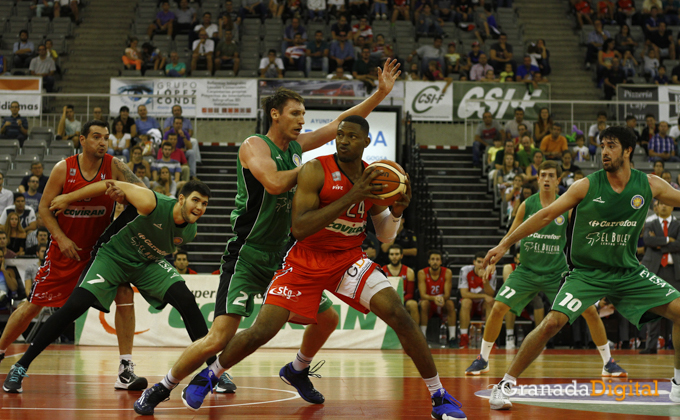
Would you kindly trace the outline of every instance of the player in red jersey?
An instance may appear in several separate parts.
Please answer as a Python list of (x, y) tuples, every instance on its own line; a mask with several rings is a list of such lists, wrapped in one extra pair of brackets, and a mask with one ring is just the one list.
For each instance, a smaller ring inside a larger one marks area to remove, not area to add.
[(460, 348), (468, 348), (469, 342), (468, 328), (470, 324), (471, 317), (476, 314), (483, 315), (488, 319), (495, 300), (496, 272), (494, 271), (490, 278), (486, 280), (483, 264), (485, 253), (481, 251), (476, 253), (473, 261), (473, 265), (468, 265), (461, 268), (460, 272), (458, 288), (461, 296), (460, 323)]
[[(109, 132), (106, 122), (94, 120), (84, 124), (80, 138), (82, 152), (59, 162), (52, 171), (45, 187), (39, 207), (39, 212), (52, 238), (44, 262), (34, 280), (28, 299), (12, 313), (0, 338), (0, 361), (4, 357), (6, 350), (26, 329), (43, 307), (61, 307), (72, 293), (84, 268), (90, 260), (90, 254), (96, 242), (112, 220), (114, 201), (106, 195), (71, 204), (65, 212), (56, 217), (48, 210), (53, 197), (74, 191), (92, 183), (107, 179), (114, 179), (144, 185), (123, 162), (107, 154)], [(121, 362), (115, 389), (140, 390), (147, 387), (147, 379), (134, 375), (134, 365), (131, 359), (135, 324), (132, 289), (127, 285), (119, 288), (116, 300), (115, 326), (118, 339)]]
[(404, 304), (407, 310), (416, 323), (419, 324), (419, 315), (418, 304), (414, 297), (415, 291), (415, 274), (412, 268), (402, 264), (403, 254), (403, 248), (398, 244), (392, 244), (388, 249), (388, 256), (390, 263), (382, 267), (383, 271), (389, 276), (396, 276), (402, 278), (404, 297)]
[(443, 319), (444, 312), (448, 316), (449, 342), (449, 347), (453, 348), (457, 346), (456, 333), (456, 324), (457, 320), (456, 315), (455, 301), (451, 299), (452, 281), (452, 271), (446, 267), (442, 267), (442, 257), (439, 251), (432, 250), (428, 252), (428, 267), (418, 271), (418, 286), (420, 294), (420, 328), (423, 334), (426, 335), (427, 324), (430, 318), (436, 313)]
[[(296, 241), (285, 257), (283, 266), (275, 275), (266, 292), (261, 310), (252, 327), (235, 335), (215, 363), (219, 364), (216, 375), (236, 364), (274, 337), (286, 322), (315, 323), (323, 291), (328, 290), (349, 305), (364, 313), (372, 311), (395, 331), (405, 351), (412, 359), (424, 380), (432, 396), (432, 418), (464, 419), (465, 415), (460, 409), (460, 403), (448, 394), (442, 386), (431, 354), (426, 341), (379, 266), (368, 258), (361, 248), (365, 235), (366, 220), (370, 212), (380, 242), (390, 242), (396, 235), (402, 214), (410, 201), (411, 192), (409, 184), (403, 201), (394, 203), (391, 211), (385, 207), (373, 205), (370, 199), (379, 198), (372, 193), (380, 190), (372, 182), (381, 172), (369, 167), (361, 159), (365, 147), (370, 143), (368, 122), (360, 116), (349, 116), (338, 125), (336, 136), (337, 154), (318, 158), (304, 165), (299, 174), (297, 187), (292, 206), (292, 233)], [(191, 383), (183, 393), (194, 395), (193, 400), (205, 398), (205, 385)]]

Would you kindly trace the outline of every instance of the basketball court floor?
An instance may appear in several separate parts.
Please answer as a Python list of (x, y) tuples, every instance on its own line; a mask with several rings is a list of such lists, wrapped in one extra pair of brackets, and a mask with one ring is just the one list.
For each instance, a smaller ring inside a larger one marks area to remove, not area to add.
[[(325, 405), (310, 405), (298, 397), (297, 393), (278, 378), (278, 370), (293, 358), (296, 350), (273, 350), (261, 349), (231, 370), (238, 388), (236, 395), (210, 395), (199, 412), (191, 412), (182, 405), (179, 392), (186, 382), (173, 392), (171, 400), (158, 406), (154, 419), (269, 419), (286, 420), (357, 419), (429, 419), (431, 410), (429, 395), (412, 362), (402, 351), (354, 350), (322, 350), (314, 361), (326, 360), (320, 372), (323, 378), (313, 378), (314, 385), (327, 397)], [(638, 356), (637, 351), (615, 351), (614, 356), (629, 373), (629, 378), (595, 383), (595, 395), (555, 395), (558, 387), (569, 393), (567, 385), (575, 389), (593, 385), (590, 380), (599, 382), (602, 364), (596, 350), (547, 350), (525, 373), (518, 383), (543, 385), (543, 395), (533, 395), (529, 387), (515, 401), (511, 411), (490, 411), (488, 405), (489, 385), (497, 383), (516, 351), (494, 350), (491, 359), (491, 372), (481, 377), (464, 377), (464, 370), (478, 354), (476, 350), (435, 350), (433, 352), (444, 387), (462, 402), (468, 419), (579, 419), (583, 420), (653, 418), (680, 418), (680, 405), (670, 403), (668, 395), (672, 373), (672, 351), (662, 351), (657, 355)], [(22, 394), (1, 393), (0, 419), (95, 419), (100, 420), (138, 418), (131, 407), (142, 392), (115, 391), (113, 387), (118, 366), (117, 348), (111, 347), (52, 345), (31, 365), (28, 378), (24, 378)], [(133, 351), (137, 374), (146, 376), (150, 382), (159, 382), (183, 349), (138, 347)], [(25, 349), (26, 345), (12, 345), (0, 367), (1, 379)], [(645, 389), (651, 390), (651, 395), (642, 395)], [(613, 391), (607, 396), (609, 385)]]

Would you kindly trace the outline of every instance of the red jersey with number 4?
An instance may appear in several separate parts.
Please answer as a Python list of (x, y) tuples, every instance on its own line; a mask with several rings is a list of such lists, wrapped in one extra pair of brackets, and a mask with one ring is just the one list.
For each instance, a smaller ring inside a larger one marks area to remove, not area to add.
[[(366, 236), (365, 232), (366, 222), (372, 202), (366, 201), (352, 205), (340, 216), (323, 229), (297, 243), (297, 244), (313, 250), (333, 251), (338, 250), (348, 250), (360, 248)], [(335, 154), (316, 158), (321, 164), (324, 169), (324, 183), (319, 195), (320, 203), (318, 208), (322, 208), (336, 201), (349, 192), (353, 185), (349, 178), (339, 169)], [(364, 167), (368, 166), (366, 162), (363, 162)]]
[[(93, 247), (101, 235), (110, 223), (115, 203), (105, 194), (98, 197), (72, 203), (68, 207), (64, 212), (57, 216), (58, 224), (67, 237), (82, 249), (78, 253), (81, 258), (89, 259)], [(105, 154), (98, 172), (92, 179), (86, 180), (81, 173), (77, 154), (66, 159), (67, 169), (65, 182), (63, 186), (62, 194), (66, 194), (80, 189), (90, 184), (107, 179), (112, 179), (112, 155)]]
[(430, 272), (430, 267), (426, 267), (424, 270), (426, 286), (426, 294), (433, 296), (444, 295), (445, 274), (448, 269), (449, 268), (443, 267), (440, 268), (439, 276), (437, 278), (433, 278)]

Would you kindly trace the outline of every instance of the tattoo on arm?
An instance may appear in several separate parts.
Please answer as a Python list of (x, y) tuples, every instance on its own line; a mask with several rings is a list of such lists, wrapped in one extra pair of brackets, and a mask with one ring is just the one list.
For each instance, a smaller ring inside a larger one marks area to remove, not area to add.
[(120, 160), (114, 158), (113, 161), (115, 166), (122, 175), (124, 181), (135, 184), (141, 186), (146, 187), (143, 183), (130, 169), (127, 165)]

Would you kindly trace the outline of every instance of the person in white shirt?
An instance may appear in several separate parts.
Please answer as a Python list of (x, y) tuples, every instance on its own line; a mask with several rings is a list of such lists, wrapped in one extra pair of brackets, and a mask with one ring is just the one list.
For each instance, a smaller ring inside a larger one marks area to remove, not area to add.
[(3, 188), (4, 180), (4, 174), (0, 171), (0, 213), (4, 213), (4, 210), (8, 207), (12, 205), (14, 198), (14, 196), (12, 192), (6, 188)]
[(212, 74), (213, 70), (213, 55), (215, 44), (213, 40), (208, 38), (208, 34), (205, 29), (200, 29), (198, 40), (194, 41), (192, 48), (193, 52), (191, 66), (191, 70), (195, 72), (199, 60), (205, 60), (206, 62), (208, 71)]
[(10, 213), (16, 213), (19, 217), (21, 225), (27, 233), (37, 228), (37, 225), (35, 211), (30, 207), (26, 206), (26, 200), (22, 193), (13, 193), (14, 200), (14, 204), (7, 207), (4, 210), (0, 215), (0, 225), (4, 226)]
[(606, 124), (607, 120), (607, 113), (603, 111), (599, 111), (597, 118), (597, 122), (589, 127), (588, 134), (588, 145), (591, 155), (595, 155), (600, 143), (599, 134), (603, 129), (602, 127), (606, 128), (609, 126)]
[(260, 77), (265, 78), (282, 78), (283, 76), (284, 65), (282, 59), (277, 57), (275, 49), (270, 49), (267, 56), (262, 58), (259, 65)]
[(130, 162), (130, 149), (131, 135), (128, 133), (123, 133), (124, 125), (120, 119), (114, 122), (113, 132), (109, 136), (109, 147), (107, 153), (114, 156), (124, 156), (126, 162)]
[(680, 116), (678, 119), (678, 125), (673, 126), (670, 130), (669, 135), (671, 137), (675, 140), (677, 140), (680, 135)]
[(211, 13), (206, 11), (203, 15), (203, 19), (201, 24), (194, 27), (194, 32), (200, 35), (200, 30), (203, 29), (205, 30), (209, 38), (218, 38), (219, 29), (217, 25), (211, 22)]

